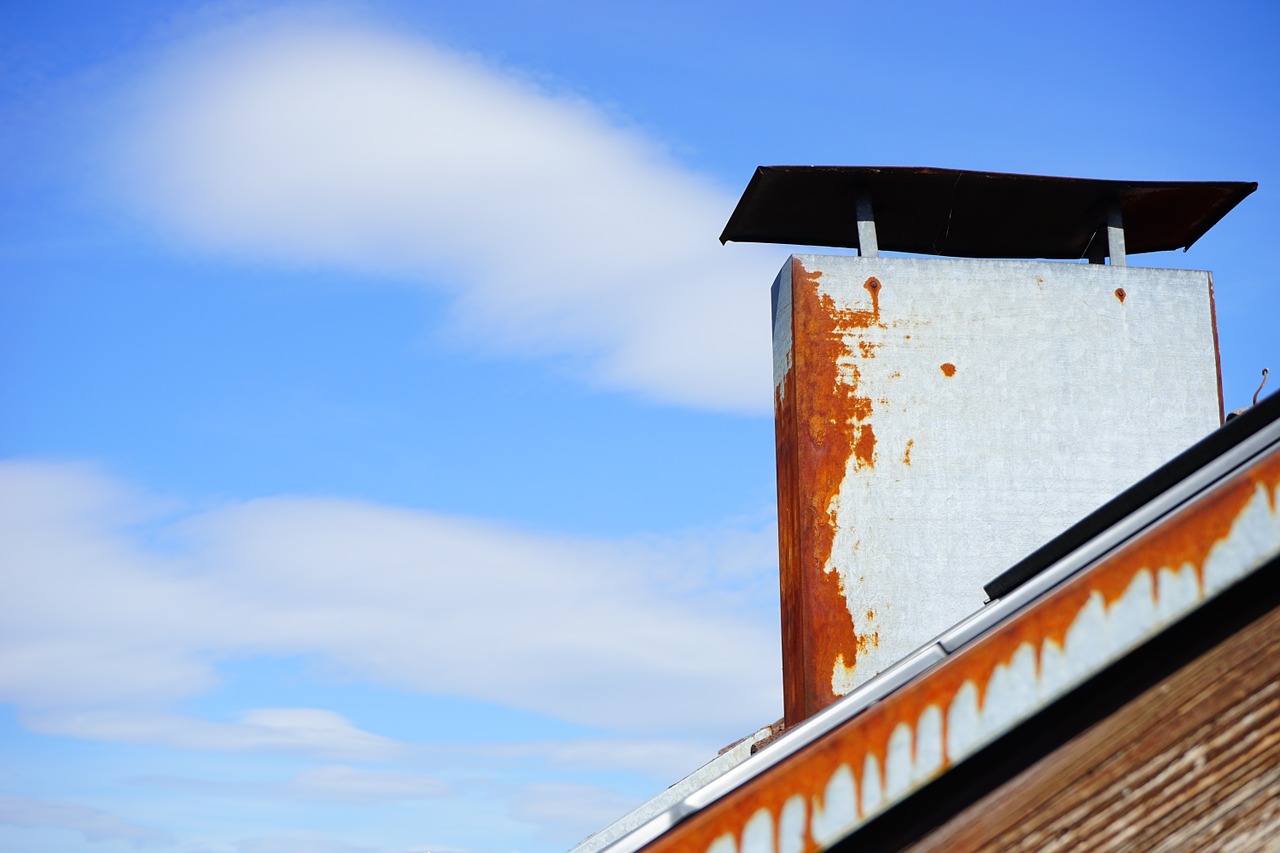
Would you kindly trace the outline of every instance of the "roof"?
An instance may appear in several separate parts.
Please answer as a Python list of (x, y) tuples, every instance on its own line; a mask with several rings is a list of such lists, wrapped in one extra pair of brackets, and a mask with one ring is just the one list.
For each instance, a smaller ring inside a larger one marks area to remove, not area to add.
[(829, 849), (852, 838), (862, 850), (862, 841), (918, 832), (926, 806), (934, 814), (953, 812), (993, 786), (1026, 749), (1089, 724), (1081, 704), (1104, 692), (1124, 694), (1182, 643), (1184, 652), (1213, 632), (1237, 630), (1252, 608), (1280, 606), (1280, 586), (1273, 582), (1280, 563), (1280, 395), (1274, 395), (1201, 442), (1078, 525), (1069, 547), (1050, 550), (982, 609), (783, 736), (777, 741), (608, 848), (611, 853), (769, 849)]
[(721, 242), (759, 242), (831, 247), (859, 248), (855, 212), (858, 193), (870, 193), (879, 250), (961, 257), (1083, 259), (1113, 203), (1118, 204), (1123, 218), (1127, 254), (1188, 248), (1257, 187), (1257, 182), (1175, 182), (1119, 181), (1024, 175), (924, 167), (762, 166), (757, 169), (720, 237)]
[(1018, 725), (970, 758), (862, 825), (831, 848), (836, 851), (943, 851), (964, 850), (1039, 851), (1047, 848), (1125, 851), (1140, 849), (1190, 850), (1259, 849), (1280, 835), (1280, 810), (1276, 810), (1277, 783), (1276, 736), (1280, 729), (1280, 703), (1274, 699), (1280, 676), (1280, 558), (1276, 558), (1040, 713)]

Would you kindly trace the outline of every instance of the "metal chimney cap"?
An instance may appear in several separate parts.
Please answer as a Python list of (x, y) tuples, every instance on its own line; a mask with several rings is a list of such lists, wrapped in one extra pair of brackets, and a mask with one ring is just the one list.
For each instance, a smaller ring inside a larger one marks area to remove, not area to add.
[(857, 196), (870, 197), (880, 250), (974, 258), (1083, 259), (1100, 230), (1105, 243), (1108, 210), (1118, 204), (1123, 222), (1125, 247), (1128, 254), (1188, 248), (1258, 186), (1256, 182), (1173, 182), (1121, 181), (1039, 176), (923, 167), (762, 166), (757, 169), (720, 237), (721, 242), (761, 242), (858, 249)]

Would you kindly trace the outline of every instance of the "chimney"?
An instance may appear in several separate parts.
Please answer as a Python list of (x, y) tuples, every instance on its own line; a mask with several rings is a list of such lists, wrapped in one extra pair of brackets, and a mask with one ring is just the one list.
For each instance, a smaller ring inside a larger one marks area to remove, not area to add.
[[(859, 249), (859, 255), (793, 254), (772, 286), (785, 721), (794, 726), (983, 605), (985, 582), (1221, 423), (1222, 406), (1211, 274), (1127, 266), (1128, 254), (1189, 247), (1257, 184), (1124, 182), (1040, 177), (926, 168), (760, 167), (752, 179), (720, 239)], [(880, 251), (951, 257), (886, 257)]]

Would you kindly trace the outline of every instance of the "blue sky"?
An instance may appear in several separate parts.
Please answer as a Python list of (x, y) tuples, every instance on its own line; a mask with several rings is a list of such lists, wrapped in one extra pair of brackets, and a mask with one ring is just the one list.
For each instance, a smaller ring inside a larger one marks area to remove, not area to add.
[(1277, 14), (1269, 4), (762, 3), (63, 3), (0, 6), (0, 677), (0, 849), (19, 851), (538, 851), (563, 849), (781, 713), (767, 291), (787, 248), (719, 245), (715, 238), (757, 164), (921, 165), (1126, 179), (1259, 181), (1260, 189), (1188, 252), (1134, 257), (1132, 263), (1214, 270), (1227, 408), (1245, 406), (1265, 365), (1280, 370), (1280, 311)]

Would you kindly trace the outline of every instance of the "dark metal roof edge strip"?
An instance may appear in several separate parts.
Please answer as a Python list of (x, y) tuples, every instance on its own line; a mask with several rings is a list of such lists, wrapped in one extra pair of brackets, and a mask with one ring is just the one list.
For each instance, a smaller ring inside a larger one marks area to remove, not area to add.
[(1046, 175), (926, 166), (860, 166), (777, 164), (757, 166), (752, 181), (772, 173), (790, 174), (830, 173), (836, 175), (867, 176), (925, 176), (939, 178), (963, 177), (1002, 180), (1009, 179), (1021, 183), (1075, 184), (1117, 191), (1133, 191), (1201, 188), (1205, 187), (1236, 188), (1247, 191), (1238, 198), (1237, 202), (1257, 189), (1257, 182), (1242, 181), (1158, 180), (1132, 180), (1056, 175)]
[(1116, 523), (1247, 438), (1280, 418), (1280, 392), (1265, 399), (1238, 417), (1233, 419), (1125, 490), (1037, 549), (984, 586), (984, 590), (990, 599), (1001, 598), (1063, 557)]

